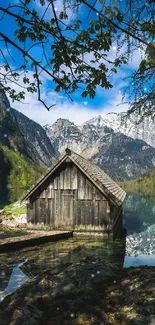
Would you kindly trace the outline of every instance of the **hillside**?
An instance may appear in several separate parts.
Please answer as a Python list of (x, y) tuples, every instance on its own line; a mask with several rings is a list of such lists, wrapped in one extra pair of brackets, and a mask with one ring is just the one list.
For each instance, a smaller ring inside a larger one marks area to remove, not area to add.
[(6, 146), (11, 148), (13, 150), (23, 154), (27, 157), (31, 159), (36, 162), (41, 163), (47, 166), (51, 166), (53, 156), (55, 155), (54, 149), (44, 129), (37, 123), (33, 121), (18, 111), (10, 107), (10, 104), (4, 92), (0, 88), (0, 143)]
[(105, 171), (118, 181), (119, 180), (126, 180), (135, 179), (144, 174), (146, 171), (151, 169), (154, 163), (155, 155), (155, 149), (148, 145), (143, 140), (133, 139), (121, 133), (117, 133), (113, 132), (104, 136), (101, 140), (102, 145), (99, 148), (98, 153), (91, 157), (91, 160), (102, 167)]
[[(35, 184), (38, 179), (46, 172), (46, 168), (40, 165), (36, 165), (31, 159), (27, 158), (23, 155), (21, 155), (6, 146), (0, 145), (0, 209), (6, 204), (13, 202), (18, 199), (19, 199), (18, 195), (20, 196), (25, 189)], [(17, 189), (21, 189), (18, 192)], [(14, 191), (11, 190), (14, 189)]]
[(11, 188), (27, 188), (36, 182), (38, 178), (42, 175), (53, 162), (55, 153), (50, 141), (42, 127), (19, 112), (10, 107), (10, 104), (4, 92), (0, 91), (0, 209), (5, 204), (13, 201), (19, 199), (18, 193), (13, 195), (11, 193)]
[(149, 171), (148, 171), (144, 174), (138, 179), (136, 180), (132, 180), (125, 182), (120, 182), (120, 185), (127, 191), (139, 191), (137, 192), (144, 194), (142, 195), (154, 196), (155, 198), (155, 167), (154, 167)]

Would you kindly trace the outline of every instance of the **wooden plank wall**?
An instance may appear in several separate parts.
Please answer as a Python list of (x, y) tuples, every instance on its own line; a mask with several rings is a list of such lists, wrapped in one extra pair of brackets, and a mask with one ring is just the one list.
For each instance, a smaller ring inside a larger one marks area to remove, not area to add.
[(80, 170), (75, 167), (72, 163), (68, 162), (60, 166), (58, 170), (41, 185), (31, 196), (28, 205), (28, 222), (50, 224), (56, 229), (60, 228), (64, 229), (87, 230), (103, 230), (108, 233), (112, 228), (111, 206), (106, 198), (100, 193)]
[(98, 230), (102, 230), (106, 232), (110, 232), (112, 228), (110, 214), (111, 213), (107, 212), (109, 207), (108, 201), (102, 200), (95, 201), (95, 200), (91, 201), (87, 200), (80, 200), (76, 201), (76, 207), (74, 207), (74, 220), (76, 215), (76, 221), (74, 224), (74, 229), (77, 230), (92, 230), (96, 231)]
[(77, 170), (77, 187), (78, 185), (77, 198), (76, 206), (74, 209), (74, 213), (76, 216), (76, 221), (74, 224), (74, 229), (77, 230), (101, 231), (110, 232), (112, 228), (112, 224), (111, 215), (111, 208), (108, 201), (103, 196), (85, 176), (80, 170)]

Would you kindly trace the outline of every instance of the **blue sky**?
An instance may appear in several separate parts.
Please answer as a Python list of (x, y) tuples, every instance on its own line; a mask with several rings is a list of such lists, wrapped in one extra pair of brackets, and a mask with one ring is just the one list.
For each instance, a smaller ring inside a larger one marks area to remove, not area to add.
[[(37, 95), (35, 94), (26, 93), (25, 99), (24, 103), (14, 102), (10, 101), (11, 106), (17, 109), (30, 118), (42, 125), (51, 124), (58, 118), (67, 118), (79, 125), (97, 115), (103, 115), (109, 112), (119, 112), (127, 110), (129, 104), (121, 104), (122, 92), (128, 81), (123, 79), (129, 76), (138, 66), (141, 59), (141, 53), (137, 50), (134, 55), (133, 59), (125, 66), (119, 67), (118, 73), (112, 76), (111, 80), (113, 84), (113, 88), (109, 90), (102, 89), (101, 86), (97, 88), (95, 99), (82, 98), (78, 90), (72, 97), (74, 101), (70, 101), (64, 94), (54, 92), (54, 84), (50, 81), (48, 76), (44, 74), (42, 76), (42, 80), (43, 84), (41, 88), (41, 95), (48, 105), (55, 103), (57, 104), (48, 112), (42, 104), (37, 101)], [(15, 25), (13, 21), (14, 20), (7, 16), (0, 23), (0, 29), (5, 35), (10, 36)], [(1, 48), (6, 55), (11, 65), (15, 68), (20, 62), (19, 52), (10, 46), (9, 50), (15, 61), (11, 60), (8, 55), (4, 45), (1, 44)], [(39, 46), (31, 51), (30, 54), (40, 60), (41, 54), (41, 49)], [(108, 58), (112, 59), (116, 57), (116, 44), (112, 44), (111, 50), (108, 54)], [(62, 0), (55, 0), (55, 7), (58, 13), (62, 10)], [(70, 21), (77, 14), (69, 9), (68, 13)], [(78, 15), (83, 16), (86, 14), (83, 7)], [(41, 15), (42, 9), (36, 1), (36, 5)], [(31, 81), (33, 72), (29, 67), (29, 75)], [(91, 60), (92, 53), (87, 57), (87, 61)], [(15, 89), (19, 90), (19, 85), (14, 85)], [(51, 16), (51, 12), (48, 12), (47, 15)], [(14, 3), (18, 3), (18, 0), (14, 0)], [(2, 62), (2, 58), (0, 58), (0, 62)]]

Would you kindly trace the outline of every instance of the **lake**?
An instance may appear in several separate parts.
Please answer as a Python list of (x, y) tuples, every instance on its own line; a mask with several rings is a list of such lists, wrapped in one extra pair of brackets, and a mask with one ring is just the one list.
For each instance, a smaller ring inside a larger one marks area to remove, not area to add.
[(111, 263), (116, 265), (121, 268), (125, 267), (144, 265), (155, 266), (155, 198), (148, 198), (136, 193), (128, 193), (123, 208), (123, 222), (124, 226), (127, 230), (127, 234), (126, 239), (119, 241), (102, 240), (86, 239), (88, 240), (74, 238), (32, 247), (0, 255), (0, 301), (4, 300), (4, 297), (13, 292), (27, 281), (40, 273), (47, 270), (69, 262), (74, 263), (78, 263), (86, 258), (91, 259), (92, 256)]

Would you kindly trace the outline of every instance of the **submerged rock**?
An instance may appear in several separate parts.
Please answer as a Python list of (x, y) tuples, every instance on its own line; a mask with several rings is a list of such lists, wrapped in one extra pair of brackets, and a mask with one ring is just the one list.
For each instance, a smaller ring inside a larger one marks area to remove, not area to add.
[(5, 298), (0, 305), (0, 324), (7, 325), (27, 325), (31, 324), (36, 325), (46, 324), (51, 325), (63, 325), (67, 324), (72, 325), (111, 325), (146, 325), (155, 324), (155, 267), (144, 267), (124, 269), (121, 270), (109, 262), (104, 263), (101, 259), (92, 258), (91, 261), (87, 259), (79, 261), (78, 263), (71, 263), (63, 264), (41, 274), (25, 284), (13, 294)]
[[(99, 309), (98, 304), (100, 300), (96, 288), (100, 288), (105, 286), (104, 280), (110, 277), (115, 277), (118, 272), (118, 268), (110, 263), (102, 264), (98, 258), (97, 262), (94, 258), (94, 264), (91, 262), (85, 261), (75, 264), (70, 263), (58, 266), (52, 270), (43, 273), (32, 280), (25, 284), (13, 294), (5, 298), (0, 307), (0, 324), (7, 325), (15, 325), (20, 324), (24, 325), (31, 324), (43, 324), (43, 319), (45, 324), (73, 324), (73, 320), (77, 319), (84, 311), (86, 307), (86, 314), (88, 309), (88, 315), (95, 319), (99, 318), (100, 323), (93, 323), (96, 324), (100, 324), (104, 319), (103, 313)], [(99, 310), (93, 314), (95, 310)]]

